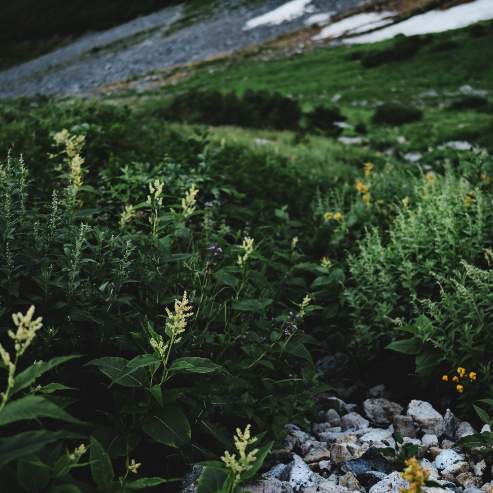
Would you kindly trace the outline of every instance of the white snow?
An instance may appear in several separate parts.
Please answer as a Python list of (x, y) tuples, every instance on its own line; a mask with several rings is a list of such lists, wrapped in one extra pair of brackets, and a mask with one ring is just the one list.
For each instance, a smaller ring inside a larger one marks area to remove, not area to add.
[(476, 0), (469, 3), (463, 4), (444, 10), (433, 10), (410, 18), (406, 20), (380, 30), (349, 39), (344, 40), (347, 44), (358, 43), (367, 43), (379, 41), (391, 38), (399, 34), (403, 34), (409, 36), (421, 34), (443, 32), (449, 30), (465, 27), (480, 21), (491, 19), (493, 18), (493, 0)]
[(249, 20), (245, 25), (243, 29), (246, 30), (252, 29), (264, 25), (278, 25), (284, 22), (291, 21), (307, 13), (310, 13), (314, 11), (314, 7), (310, 5), (313, 0), (292, 0), (267, 13)]
[(382, 26), (391, 22), (394, 12), (386, 11), (381, 12), (370, 12), (357, 14), (341, 20), (330, 25), (321, 30), (319, 34), (312, 39), (316, 40), (324, 39), (329, 37), (334, 38), (346, 35), (362, 32)]
[(322, 13), (315, 14), (306, 19), (304, 24), (310, 26), (319, 24), (318, 25), (327, 23), (330, 19), (334, 12), (326, 12)]

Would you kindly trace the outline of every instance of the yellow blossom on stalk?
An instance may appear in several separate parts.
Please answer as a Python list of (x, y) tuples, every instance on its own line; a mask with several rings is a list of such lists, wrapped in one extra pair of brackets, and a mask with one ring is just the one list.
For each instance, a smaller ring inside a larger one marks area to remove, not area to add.
[(294, 236), (291, 241), (291, 250), (295, 250), (299, 242), (299, 240), (298, 236)]
[(42, 316), (35, 319), (33, 318), (35, 307), (31, 306), (24, 316), (21, 312), (12, 315), (12, 319), (17, 329), (15, 333), (9, 329), (8, 333), (9, 337), (13, 340), (15, 349), (18, 355), (21, 356), (29, 346), (34, 338), (37, 332), (42, 326)]
[(135, 459), (131, 459), (131, 460), (127, 467), (128, 471), (133, 473), (137, 475), (138, 471), (142, 464), (135, 461)]
[(362, 194), (365, 194), (369, 192), (369, 190), (368, 188), (362, 180), (358, 179), (357, 178), (355, 186), (357, 191)]
[(458, 384), (457, 386), (456, 384), (456, 389), (458, 393), (463, 393), (464, 390), (464, 386), (460, 384)]
[(258, 449), (254, 449), (247, 453), (247, 448), (256, 442), (257, 438), (251, 436), (251, 425), (247, 425), (244, 431), (238, 428), (236, 430), (236, 434), (234, 437), (235, 446), (237, 453), (232, 454), (226, 450), (221, 459), (227, 468), (234, 474), (234, 485), (238, 484), (241, 479), (242, 473), (249, 471), (257, 458)]
[(426, 182), (431, 184), (432, 183), (436, 180), (436, 174), (433, 172), (430, 171), (425, 174), (425, 178)]
[(471, 381), (476, 381), (477, 379), (477, 373), (473, 371), (471, 371), (468, 376)]
[(374, 166), (373, 163), (369, 162), (368, 162), (364, 164), (364, 172), (365, 176), (370, 176), (373, 170), (374, 170)]
[(429, 471), (421, 466), (421, 465), (414, 456), (406, 460), (405, 463), (407, 467), (405, 469), (401, 474), (402, 477), (409, 482), (409, 488), (401, 488), (401, 493), (420, 493), (424, 490), (422, 489), (429, 477)]
[(192, 187), (186, 192), (185, 196), (181, 201), (182, 212), (184, 217), (187, 218), (191, 216), (195, 212), (196, 208), (196, 197), (199, 191), (193, 184)]
[(331, 267), (332, 263), (330, 259), (326, 256), (324, 256), (321, 260), (321, 265), (323, 268), (328, 269)]
[(324, 213), (324, 220), (327, 221), (333, 220), (339, 222), (341, 222), (342, 221), (344, 217), (342, 213), (338, 211), (336, 212), (332, 212), (328, 211)]
[(240, 267), (244, 267), (246, 264), (248, 260), (253, 253), (254, 249), (254, 239), (248, 236), (246, 236), (243, 240), (241, 247), (243, 251), (243, 255), (239, 255), (237, 259), (237, 263)]
[(174, 305), (174, 312), (167, 308), (166, 309), (167, 318), (165, 326), (165, 332), (172, 340), (174, 344), (181, 340), (181, 335), (185, 332), (187, 324), (187, 319), (193, 315), (192, 308), (188, 299), (186, 290), (181, 300), (176, 299)]
[(465, 207), (469, 207), (474, 203), (475, 197), (475, 196), (474, 192), (468, 192), (464, 198), (464, 203)]
[(133, 205), (125, 205), (124, 209), (121, 213), (119, 223), (120, 227), (123, 228), (123, 227), (134, 219), (136, 215), (135, 208)]
[(165, 359), (169, 345), (169, 343), (165, 343), (162, 337), (161, 336), (157, 336), (157, 338), (151, 337), (149, 341), (150, 344), (153, 349), (158, 353), (161, 358), (161, 359)]
[(362, 199), (365, 204), (365, 205), (369, 205), (370, 203), (370, 194), (368, 193), (366, 193), (362, 195)]
[(457, 373), (462, 379), (466, 374), (466, 369), (462, 367), (458, 367), (457, 369)]
[(452, 379), (453, 382), (459, 382), (459, 377), (457, 376), (453, 376)]
[(449, 381), (449, 379), (448, 375), (443, 375), (441, 378), (442, 381), (447, 382)]
[(150, 205), (154, 203), (162, 207), (164, 182), (157, 178), (148, 184), (149, 192), (147, 199), (147, 203)]
[(301, 318), (304, 317), (306, 308), (309, 306), (312, 300), (310, 296), (308, 294), (303, 298), (302, 302), (299, 306), (300, 310), (299, 309), (299, 314)]
[(68, 455), (69, 459), (73, 462), (77, 462), (87, 451), (87, 448), (85, 444), (80, 444), (79, 446), (75, 448), (73, 452)]

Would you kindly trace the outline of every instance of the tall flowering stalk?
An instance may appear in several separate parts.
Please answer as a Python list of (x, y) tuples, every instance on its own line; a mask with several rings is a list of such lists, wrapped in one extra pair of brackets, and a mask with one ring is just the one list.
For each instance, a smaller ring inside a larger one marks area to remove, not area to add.
[(152, 234), (155, 238), (157, 236), (159, 225), (159, 215), (162, 208), (163, 202), (163, 196), (164, 182), (158, 178), (157, 178), (148, 184), (149, 189), (149, 193), (147, 197), (147, 203), (151, 209), (151, 213), (149, 219), (151, 226)]
[(183, 198), (182, 197), (181, 204), (183, 217), (186, 219), (190, 217), (194, 213), (196, 209), (196, 205), (197, 201), (196, 198), (199, 191), (193, 184), (192, 187), (188, 190)]
[(12, 315), (12, 319), (16, 329), (7, 331), (7, 334), (14, 344), (14, 353), (12, 356), (0, 343), (0, 359), (7, 372), (7, 385), (5, 391), (0, 393), (0, 414), (7, 403), (15, 383), (15, 375), (19, 358), (22, 356), (31, 344), (36, 334), (42, 327), (42, 317), (34, 318), (35, 307), (31, 306), (28, 310), (25, 315), (19, 312)]
[(254, 239), (248, 236), (245, 236), (242, 243), (241, 248), (243, 253), (239, 255), (238, 254), (237, 263), (241, 268), (245, 268), (249, 259), (254, 251)]

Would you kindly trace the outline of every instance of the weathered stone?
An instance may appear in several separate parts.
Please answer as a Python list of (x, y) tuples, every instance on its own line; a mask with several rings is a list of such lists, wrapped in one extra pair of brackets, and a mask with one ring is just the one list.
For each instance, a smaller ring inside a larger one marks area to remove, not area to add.
[(434, 461), (434, 465), (436, 466), (438, 470), (443, 470), (459, 462), (463, 462), (465, 458), (464, 455), (459, 453), (452, 449), (448, 449), (440, 452)]
[[(312, 426), (312, 432), (317, 436), (321, 433), (323, 433), (329, 431), (333, 431), (334, 426), (327, 422), (322, 422), (320, 423), (314, 423)], [(337, 427), (339, 430), (340, 431), (340, 427)], [(340, 418), (339, 421), (340, 423)]]
[(423, 446), (428, 448), (430, 447), (434, 447), (438, 446), (439, 443), (438, 438), (435, 434), (425, 434), (421, 439), (422, 444)]
[(443, 439), (441, 443), (441, 448), (444, 449), (450, 449), (454, 448), (455, 442), (447, 439)]
[(381, 384), (369, 388), (368, 393), (368, 397), (371, 398), (385, 398), (387, 393), (385, 385)]
[(482, 459), (482, 460), (475, 464), (474, 463), (473, 470), (475, 475), (481, 477), (485, 473), (487, 465), (484, 459)]
[(475, 429), (472, 426), (469, 422), (465, 421), (462, 421), (457, 428), (455, 438), (457, 440), (466, 436), (472, 435), (476, 433)]
[(337, 463), (346, 462), (353, 459), (353, 454), (349, 444), (345, 443), (334, 443), (330, 448), (330, 455), (332, 462)]
[(409, 437), (413, 438), (416, 437), (417, 430), (412, 417), (404, 415), (397, 415), (393, 417), (393, 424), (395, 432), (403, 437)]
[(348, 412), (346, 403), (341, 399), (334, 396), (327, 396), (325, 395), (320, 397), (321, 404), (323, 405), (325, 409), (331, 409), (336, 410), (338, 414), (342, 416)]
[(349, 493), (350, 489), (349, 491), (345, 486), (338, 485), (334, 482), (330, 481), (322, 481), (319, 485), (315, 487), (311, 487), (303, 489), (303, 493)]
[(306, 464), (300, 456), (294, 454), (292, 462), (288, 465), (287, 474), (287, 480), (295, 492), (307, 487), (315, 486), (321, 482), (323, 478), (317, 474), (311, 471), (310, 467)]
[(391, 424), (395, 415), (400, 415), (403, 409), (401, 405), (383, 398), (371, 398), (364, 401), (363, 406), (366, 417), (372, 422), (378, 425), (384, 426)]
[(400, 493), (402, 488), (407, 488), (410, 484), (405, 480), (404, 480), (399, 472), (395, 471), (387, 476), (382, 480), (370, 488), (369, 493)]
[(433, 408), (431, 404), (425, 401), (416, 400), (412, 400), (408, 407), (407, 414), (412, 417), (417, 424), (418, 424), (424, 433), (432, 433), (440, 437), (444, 432), (444, 418)]
[(300, 446), (305, 442), (313, 438), (312, 436), (302, 430), (296, 425), (292, 424), (289, 424), (285, 426), (288, 433), (288, 434), (296, 439), (296, 443), (295, 446)]
[(285, 475), (286, 470), (288, 465), (281, 463), (275, 465), (270, 469), (262, 475), (264, 479), (282, 479), (282, 476)]
[(381, 472), (375, 471), (369, 471), (358, 475), (358, 479), (361, 485), (366, 488), (370, 488), (374, 485), (382, 480), (386, 477), (386, 474)]
[(478, 487), (482, 484), (481, 478), (477, 477), (472, 473), (468, 471), (465, 471), (465, 472), (458, 474), (455, 479), (461, 485), (465, 487)]
[(261, 480), (251, 484), (247, 485), (242, 488), (242, 492), (247, 493), (293, 493), (293, 489), (289, 483), (281, 481), (277, 479), (269, 479), (265, 480)]
[(434, 464), (429, 461), (428, 459), (424, 458), (422, 459), (421, 459), (420, 463), (423, 469), (427, 471), (429, 476), (429, 480), (436, 480), (439, 478), (439, 474), (437, 469)]
[(372, 448), (367, 451), (359, 458), (348, 461), (341, 466), (341, 470), (345, 472), (351, 472), (359, 479), (361, 475), (370, 471), (388, 474), (395, 470), (394, 466), (377, 451)]
[(444, 418), (444, 437), (450, 440), (454, 440), (455, 439), (457, 427), (459, 426), (460, 422), (455, 416), (450, 409), (447, 409)]
[(369, 422), (364, 417), (359, 414), (355, 412), (351, 412), (341, 417), (341, 425), (343, 430), (358, 430), (367, 429), (369, 426)]
[(469, 486), (465, 488), (463, 493), (483, 493), (485, 492), (481, 489), (477, 487), (471, 486)]
[(304, 461), (310, 464), (311, 463), (318, 462), (324, 460), (330, 459), (330, 452), (324, 444), (317, 442), (318, 443), (309, 449), (308, 453), (304, 457)]
[(459, 461), (461, 462), (456, 462), (450, 465), (441, 471), (442, 478), (449, 481), (454, 482), (458, 475), (469, 471), (469, 467), (468, 463), (464, 461)]
[(342, 425), (341, 424), (341, 418), (338, 412), (334, 409), (330, 409), (326, 411), (325, 416), (325, 420), (333, 427)]
[(358, 480), (354, 474), (350, 472), (347, 472), (347, 473), (340, 477), (339, 480), (339, 485), (343, 486), (347, 488), (352, 491), (357, 491), (361, 489), (361, 487)]

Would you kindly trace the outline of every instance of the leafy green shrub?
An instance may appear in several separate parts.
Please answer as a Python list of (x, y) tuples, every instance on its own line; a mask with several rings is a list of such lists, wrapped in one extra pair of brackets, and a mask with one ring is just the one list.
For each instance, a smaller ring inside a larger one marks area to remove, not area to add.
[[(486, 175), (476, 167), (463, 170), (473, 183), (449, 171), (444, 178), (430, 174), (415, 184), (414, 198), (407, 200), (387, 232), (373, 228), (361, 244), (359, 253), (348, 258), (351, 275), (351, 281), (346, 290), (346, 296), (352, 310), (355, 324), (355, 345), (365, 353), (375, 351), (389, 343), (411, 336), (413, 342), (408, 345), (391, 345), (393, 349), (416, 355), (417, 370), (423, 374), (440, 364), (456, 364), (476, 358), (476, 364), (486, 363), (486, 355), (490, 350), (487, 342), (484, 353), (477, 344), (487, 336), (481, 323), (469, 324), (468, 317), (476, 317), (479, 299), (485, 295), (487, 288), (479, 289), (478, 282), (486, 282), (478, 270), (485, 265), (484, 251), (491, 245), (490, 237), (493, 226), (493, 217), (490, 211), (490, 199), (484, 188), (487, 184), (479, 178)], [(474, 267), (467, 267), (464, 274), (464, 262)]]
[(399, 103), (384, 103), (378, 106), (372, 118), (372, 121), (377, 124), (401, 125), (419, 120), (422, 118), (422, 111), (412, 106)]
[(342, 128), (335, 125), (336, 122), (344, 120), (344, 118), (338, 108), (329, 108), (318, 105), (312, 109), (309, 113), (306, 114), (306, 125), (308, 130), (317, 131), (330, 136), (339, 136), (342, 132)]
[(263, 91), (254, 91), (248, 90), (241, 97), (232, 92), (224, 94), (219, 91), (192, 91), (176, 96), (166, 109), (157, 111), (159, 115), (171, 120), (185, 121), (191, 123), (200, 123), (212, 125), (232, 125), (256, 128), (267, 128), (283, 130), (288, 129), (293, 130), (299, 128), (299, 121), (301, 117), (301, 112), (298, 102), (290, 98), (277, 93), (270, 93)]
[(450, 109), (457, 110), (482, 109), (486, 108), (489, 103), (488, 99), (481, 96), (475, 95), (466, 95), (468, 96), (463, 96), (453, 101), (450, 105)]
[(371, 51), (363, 55), (360, 62), (364, 67), (369, 68), (376, 67), (387, 63), (400, 61), (408, 59), (414, 56), (422, 46), (423, 40), (418, 36), (407, 37), (399, 34), (395, 39), (390, 47), (375, 51)]

